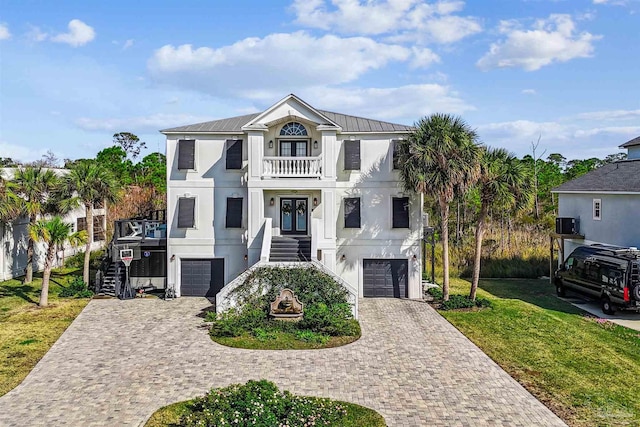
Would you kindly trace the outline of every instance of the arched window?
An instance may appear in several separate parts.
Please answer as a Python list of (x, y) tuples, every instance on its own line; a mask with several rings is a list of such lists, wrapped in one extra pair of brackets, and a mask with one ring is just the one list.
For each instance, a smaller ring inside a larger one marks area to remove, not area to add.
[(305, 127), (301, 124), (297, 122), (287, 123), (280, 131), (280, 136), (308, 136), (307, 131)]

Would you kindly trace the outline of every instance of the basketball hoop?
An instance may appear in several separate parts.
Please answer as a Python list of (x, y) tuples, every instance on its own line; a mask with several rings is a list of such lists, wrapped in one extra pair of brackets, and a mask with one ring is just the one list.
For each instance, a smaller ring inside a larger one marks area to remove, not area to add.
[(120, 257), (122, 261), (125, 265), (127, 267), (129, 267), (133, 259), (133, 249), (121, 249), (120, 252)]

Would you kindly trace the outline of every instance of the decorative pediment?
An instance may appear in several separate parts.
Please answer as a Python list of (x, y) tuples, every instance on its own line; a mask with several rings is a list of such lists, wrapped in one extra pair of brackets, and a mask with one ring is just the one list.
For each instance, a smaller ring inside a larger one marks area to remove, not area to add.
[(286, 97), (256, 117), (250, 122), (243, 126), (243, 130), (249, 129), (253, 129), (261, 125), (267, 127), (289, 122), (298, 122), (304, 125), (312, 124), (315, 126), (332, 126), (338, 129), (341, 127), (313, 107), (291, 93)]

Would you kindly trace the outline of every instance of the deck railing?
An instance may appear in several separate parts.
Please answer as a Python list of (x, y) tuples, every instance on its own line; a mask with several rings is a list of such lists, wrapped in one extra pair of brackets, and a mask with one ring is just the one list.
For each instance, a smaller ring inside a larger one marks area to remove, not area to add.
[(268, 178), (291, 177), (304, 177), (317, 178), (321, 177), (322, 169), (321, 165), (322, 161), (321, 155), (317, 157), (263, 157), (263, 171), (262, 176)]

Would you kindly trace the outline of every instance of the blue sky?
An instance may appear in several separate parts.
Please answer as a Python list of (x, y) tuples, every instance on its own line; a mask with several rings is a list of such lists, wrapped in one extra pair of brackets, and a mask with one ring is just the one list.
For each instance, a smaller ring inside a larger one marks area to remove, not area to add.
[(260, 111), (292, 92), (318, 108), (406, 124), (434, 112), (458, 113), (477, 129), (484, 144), (505, 147), (522, 156), (530, 151), (530, 144), (540, 136), (540, 151), (560, 152), (569, 159), (604, 155), (618, 151), (617, 146), (640, 134), (640, 0), (547, 1), (543, 0), (515, 1), (326, 0), (214, 1), (3, 1), (0, 10), (0, 156), (27, 161), (37, 159), (49, 149), (61, 158), (89, 157), (112, 144), (112, 134), (123, 130), (138, 134), (152, 151), (164, 151), (164, 139), (158, 129)]

